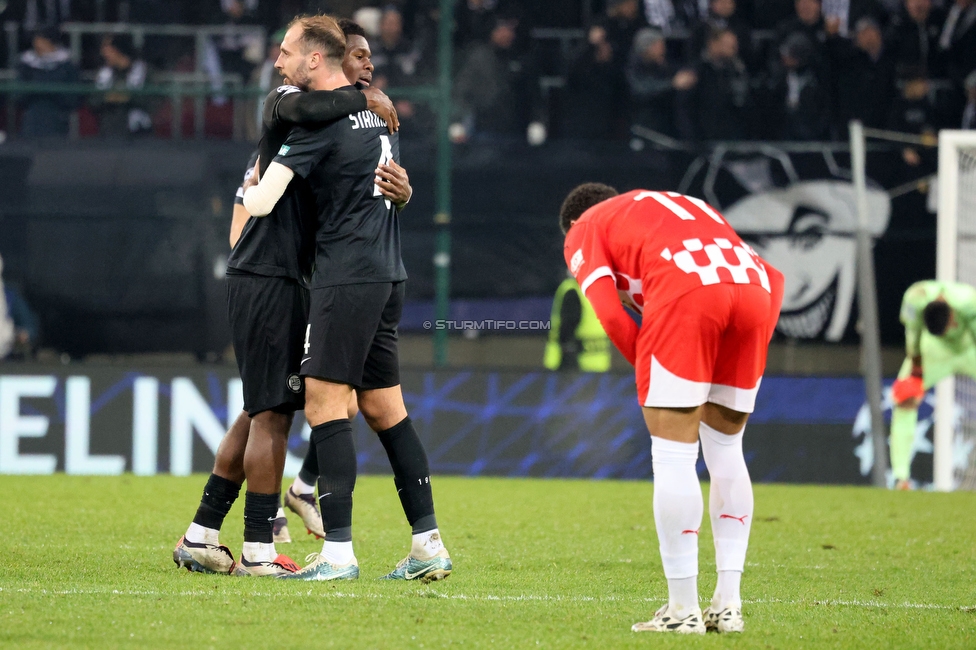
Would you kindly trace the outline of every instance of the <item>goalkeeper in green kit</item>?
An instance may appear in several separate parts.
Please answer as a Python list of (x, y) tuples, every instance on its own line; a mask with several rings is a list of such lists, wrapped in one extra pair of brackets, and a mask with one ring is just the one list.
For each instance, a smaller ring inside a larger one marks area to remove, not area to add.
[(913, 283), (905, 293), (901, 307), (900, 318), (905, 327), (906, 339), (906, 358), (892, 387), (892, 396), (895, 406), (893, 410), (889, 445), (891, 466), (896, 489), (910, 489), (910, 467), (917, 420), (918, 409), (926, 390), (950, 375), (961, 374), (976, 378), (976, 288), (961, 283), (930, 280)]

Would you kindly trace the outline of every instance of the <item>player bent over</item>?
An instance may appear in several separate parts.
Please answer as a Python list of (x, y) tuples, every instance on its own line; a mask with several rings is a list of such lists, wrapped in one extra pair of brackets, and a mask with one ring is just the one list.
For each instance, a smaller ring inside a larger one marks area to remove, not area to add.
[[(753, 408), (765, 365), (768, 345), (778, 317), (783, 291), (783, 276), (755, 254), (713, 208), (699, 199), (670, 192), (634, 191), (621, 195), (607, 185), (587, 183), (570, 192), (560, 210), (560, 225), (565, 235), (564, 258), (614, 344), (635, 367), (638, 396), (651, 438), (654, 484), (653, 509), (663, 566), (669, 589), (669, 601), (648, 621), (634, 624), (633, 631), (694, 633), (743, 631), (740, 586), (753, 513), (753, 492), (742, 450), (743, 429)], [(715, 546), (718, 583), (710, 605), (703, 614), (698, 603), (698, 536), (703, 510), (702, 494), (696, 469), (699, 439), (711, 479), (709, 507)], [(640, 327), (624, 310), (623, 304), (643, 315)]]
[(931, 280), (916, 282), (904, 294), (900, 316), (905, 328), (906, 344), (906, 358), (892, 387), (893, 409), (889, 444), (891, 467), (896, 489), (911, 490), (910, 471), (917, 421), (918, 409), (926, 391), (944, 378), (957, 374), (976, 378), (976, 289), (966, 284)]

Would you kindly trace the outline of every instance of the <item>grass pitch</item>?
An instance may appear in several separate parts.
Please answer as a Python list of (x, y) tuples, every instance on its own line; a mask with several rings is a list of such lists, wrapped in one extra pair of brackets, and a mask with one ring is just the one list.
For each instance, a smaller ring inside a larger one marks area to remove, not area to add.
[[(651, 509), (652, 484), (637, 482), (435, 478), (439, 524), (456, 566), (449, 580), (428, 585), (376, 581), (408, 552), (409, 532), (389, 477), (361, 477), (355, 497), (354, 541), (361, 568), (361, 580), (350, 583), (301, 583), (193, 574), (175, 569), (170, 552), (194, 513), (206, 477), (0, 477), (0, 500), (4, 505), (4, 547), (0, 564), (0, 645), (5, 647), (354, 648), (539, 647), (639, 648), (976, 648), (976, 494), (896, 493), (863, 488), (756, 486), (756, 513), (743, 588), (746, 633), (692, 638), (630, 633), (631, 623), (647, 619), (666, 597)], [(700, 593), (709, 597), (716, 581), (708, 515), (702, 525)], [(278, 548), (298, 561), (321, 547), (291, 514), (292, 543)], [(243, 497), (228, 517), (221, 539), (238, 555), (241, 547)]]

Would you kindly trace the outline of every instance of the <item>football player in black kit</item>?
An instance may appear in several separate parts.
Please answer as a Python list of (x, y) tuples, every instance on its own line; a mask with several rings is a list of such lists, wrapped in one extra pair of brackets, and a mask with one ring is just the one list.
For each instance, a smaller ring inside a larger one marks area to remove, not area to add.
[[(270, 219), (252, 219), (237, 205), (231, 232), (232, 253), (228, 265), (228, 299), (235, 349), (244, 385), (245, 408), (218, 447), (214, 467), (194, 520), (174, 551), (176, 565), (196, 571), (248, 575), (278, 575), (298, 568), (286, 556), (278, 556), (272, 541), (272, 525), (277, 509), (287, 436), (294, 411), (304, 406), (296, 352), (305, 327), (307, 293), (302, 283), (310, 268), (307, 223), (303, 221), (295, 203), (284, 202)], [(261, 143), (269, 161), (286, 133), (288, 123), (306, 121), (318, 124), (369, 108), (389, 117), (391, 126), (396, 127), (396, 115), (388, 98), (378, 91), (347, 90), (301, 93), (290, 85), (273, 90), (265, 109), (266, 138)], [(228, 549), (218, 543), (218, 531), (246, 476), (248, 485), (245, 508), (245, 550), (238, 564)], [(324, 19), (321, 27), (341, 33), (333, 20)]]
[[(281, 577), (308, 580), (355, 579), (359, 573), (351, 535), (352, 496), (356, 478), (356, 461), (351, 424), (345, 411), (353, 390), (357, 391), (359, 408), (370, 427), (376, 431), (389, 456), (399, 497), (413, 534), (411, 551), (385, 578), (428, 581), (447, 577), (453, 568), (450, 557), (441, 540), (434, 513), (427, 456), (405, 408), (400, 388), (397, 336), (406, 276), (401, 259), (397, 207), (375, 183), (380, 166), (399, 159), (399, 136), (388, 132), (387, 123), (373, 112), (364, 111), (315, 130), (294, 127), (258, 183), (245, 191), (245, 206), (252, 215), (268, 214), (278, 203), (295, 201), (309, 191), (317, 213), (314, 265), (308, 323), (301, 351), (301, 374), (305, 378), (306, 398), (305, 414), (312, 428), (311, 444), (317, 457), (319, 504), (326, 534), (322, 552), (298, 573)], [(348, 84), (341, 69), (343, 46), (337, 42), (320, 57), (301, 54), (302, 24), (294, 24), (282, 42), (282, 71), (292, 82), (315, 89), (337, 89)]]

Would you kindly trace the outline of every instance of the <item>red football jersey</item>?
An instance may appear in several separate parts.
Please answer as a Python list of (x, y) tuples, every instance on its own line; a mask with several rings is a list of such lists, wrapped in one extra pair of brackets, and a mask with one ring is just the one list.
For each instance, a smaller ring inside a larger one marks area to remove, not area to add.
[(564, 254), (567, 265), (585, 293), (593, 282), (604, 276), (614, 278), (622, 302), (642, 314), (645, 304), (663, 305), (698, 287), (719, 283), (756, 284), (770, 291), (767, 265), (735, 232), (720, 214), (703, 200), (673, 192), (635, 190), (604, 201), (586, 211), (571, 228), (565, 240)]

